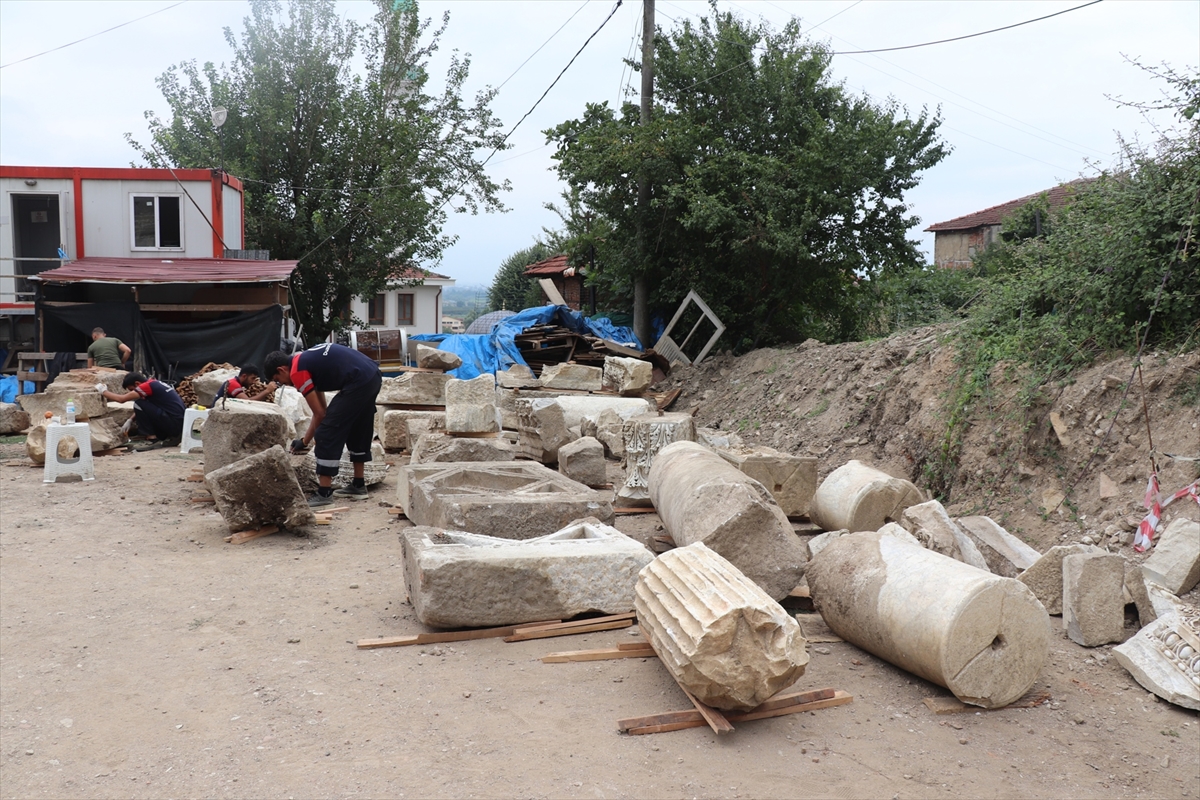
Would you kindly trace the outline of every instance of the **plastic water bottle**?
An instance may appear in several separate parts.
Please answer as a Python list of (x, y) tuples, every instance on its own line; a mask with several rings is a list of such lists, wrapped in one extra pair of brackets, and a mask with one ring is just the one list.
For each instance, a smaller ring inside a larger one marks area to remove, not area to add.
[(65, 412), (65, 424), (74, 424), (76, 420), (76, 410), (75, 401), (69, 398), (66, 403)]

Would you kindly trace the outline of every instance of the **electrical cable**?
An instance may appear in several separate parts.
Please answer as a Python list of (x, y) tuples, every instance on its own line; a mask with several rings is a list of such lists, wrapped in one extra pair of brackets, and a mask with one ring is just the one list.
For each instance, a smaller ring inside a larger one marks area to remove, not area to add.
[(1088, 7), (1100, 3), (1104, 0), (1090, 0), (1090, 2), (1054, 13), (1001, 27), (956, 37), (910, 45), (852, 51), (835, 51), (830, 55), (852, 55), (907, 50), (965, 40), (1003, 31), (1052, 18)]
[(569, 24), (579, 12), (591, 2), (591, 0), (584, 0), (584, 2), (552, 35), (528, 57), (500, 84), (496, 88), (497, 92), (505, 85), (535, 56)]
[(181, 0), (169, 6), (98, 32), (82, 38), (6, 64), (0, 65), (0, 69), (2, 69), (34, 59), (80, 43), (139, 21), (164, 12), (184, 4), (190, 0)]

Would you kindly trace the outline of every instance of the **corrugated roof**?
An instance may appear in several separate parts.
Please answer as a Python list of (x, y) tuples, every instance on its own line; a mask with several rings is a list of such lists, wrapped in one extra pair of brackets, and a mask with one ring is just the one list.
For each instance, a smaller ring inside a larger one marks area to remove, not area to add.
[(523, 274), (526, 276), (549, 275), (561, 275), (569, 266), (567, 262), (568, 257), (565, 255), (557, 255), (531, 265), (524, 270)]
[(924, 230), (928, 232), (966, 230), (981, 227), (1001, 224), (1002, 220), (1029, 202), (1045, 194), (1051, 209), (1063, 207), (1081, 188), (1095, 180), (1090, 177), (1059, 185), (1048, 190), (1023, 197), (947, 221), (933, 224)]
[(204, 258), (180, 258), (170, 259), (85, 257), (30, 277), (30, 279), (56, 283), (152, 284), (199, 283), (253, 283), (286, 281), (299, 263), (294, 260), (274, 260), (270, 261)]

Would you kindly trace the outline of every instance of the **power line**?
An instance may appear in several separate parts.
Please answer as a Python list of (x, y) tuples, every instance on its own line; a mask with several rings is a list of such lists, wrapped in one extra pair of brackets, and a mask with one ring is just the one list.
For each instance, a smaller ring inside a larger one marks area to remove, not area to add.
[(580, 11), (589, 4), (591, 0), (584, 0), (584, 2), (545, 42), (519, 65), (503, 82), (496, 87), (497, 91), (501, 88), (508, 82), (535, 56), (569, 24)]
[(1076, 11), (1097, 4), (1103, 0), (1092, 0), (1081, 5), (1050, 14), (1001, 27), (956, 37), (910, 45), (852, 51), (835, 51), (830, 55), (853, 55), (895, 51), (912, 49), (965, 40), (1011, 29)]
[(184, 4), (190, 0), (182, 0), (166, 7), (82, 38), (3, 65), (0, 65), (0, 69), (2, 69), (34, 59), (80, 43), (139, 21), (164, 12)]

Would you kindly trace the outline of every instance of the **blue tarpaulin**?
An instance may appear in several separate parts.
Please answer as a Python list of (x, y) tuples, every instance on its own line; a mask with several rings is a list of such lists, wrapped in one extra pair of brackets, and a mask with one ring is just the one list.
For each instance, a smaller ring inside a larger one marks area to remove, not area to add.
[[(17, 395), (18, 383), (16, 376), (4, 376), (0, 378), (0, 402), (9, 403), (15, 403)], [(23, 393), (28, 394), (33, 394), (36, 390), (34, 382), (26, 381), (23, 389)]]
[(458, 379), (470, 379), (486, 373), (493, 373), (507, 369), (514, 364), (526, 365), (514, 338), (531, 326), (556, 324), (582, 335), (587, 334), (642, 351), (643, 347), (630, 328), (614, 325), (605, 317), (588, 318), (566, 306), (543, 306), (523, 310), (498, 322), (490, 334), (477, 335), (423, 334), (412, 336), (411, 340), (436, 343), (439, 349), (457, 354), (464, 364), (449, 373)]

